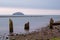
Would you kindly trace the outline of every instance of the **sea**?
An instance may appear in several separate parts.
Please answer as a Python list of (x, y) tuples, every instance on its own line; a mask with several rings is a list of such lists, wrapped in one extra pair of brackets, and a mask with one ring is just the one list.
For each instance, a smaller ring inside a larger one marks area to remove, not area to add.
[[(37, 15), (35, 16), (31, 15), (27, 16), (28, 15), (24, 16), (0, 16), (0, 35), (10, 34), (9, 33), (9, 20), (10, 18), (13, 22), (13, 29), (14, 33), (22, 34), (25, 33), (35, 31), (42, 28), (43, 27), (47, 27), (45, 26), (49, 25), (50, 18), (53, 18), (55, 22), (56, 21), (60, 21), (60, 15)], [(26, 23), (29, 22), (29, 31), (26, 31), (24, 28), (25, 23)]]

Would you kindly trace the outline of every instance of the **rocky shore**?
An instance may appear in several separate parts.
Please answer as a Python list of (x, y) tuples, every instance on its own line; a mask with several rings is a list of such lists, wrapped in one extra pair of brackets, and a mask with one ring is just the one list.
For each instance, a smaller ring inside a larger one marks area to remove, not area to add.
[(60, 25), (56, 26), (53, 27), (55, 28), (51, 30), (50, 28), (49, 30), (49, 26), (45, 27), (44, 26), (41, 30), (32, 32), (28, 34), (17, 34), (13, 36), (9, 36), (9, 40), (49, 40), (56, 37), (60, 37)]
[[(9, 40), (51, 40), (53, 38), (60, 38), (60, 21), (58, 22), (54, 22), (54, 21), (51, 17), (49, 25), (45, 27), (41, 28), (39, 29), (41, 30), (34, 31), (30, 33), (26, 34), (13, 34), (9, 36)], [(25, 24), (28, 25), (30, 23)], [(12, 32), (14, 31), (10, 31), (10, 33)], [(11, 27), (11, 26), (10, 25), (10, 27)], [(12, 27), (13, 27), (13, 26), (12, 25)], [(11, 29), (10, 28), (10, 30), (11, 30)]]

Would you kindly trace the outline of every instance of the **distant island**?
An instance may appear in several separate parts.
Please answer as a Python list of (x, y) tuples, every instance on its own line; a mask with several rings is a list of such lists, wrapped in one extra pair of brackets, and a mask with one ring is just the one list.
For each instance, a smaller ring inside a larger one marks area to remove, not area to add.
[(13, 13), (13, 15), (24, 15), (24, 14), (20, 12), (17, 12)]

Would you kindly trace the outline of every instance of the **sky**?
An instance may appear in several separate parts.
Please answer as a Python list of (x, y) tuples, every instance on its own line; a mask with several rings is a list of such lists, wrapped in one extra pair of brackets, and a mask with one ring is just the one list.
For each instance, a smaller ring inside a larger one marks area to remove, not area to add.
[(11, 15), (15, 12), (21, 12), (27, 15), (60, 15), (60, 0), (0, 0), (0, 15)]

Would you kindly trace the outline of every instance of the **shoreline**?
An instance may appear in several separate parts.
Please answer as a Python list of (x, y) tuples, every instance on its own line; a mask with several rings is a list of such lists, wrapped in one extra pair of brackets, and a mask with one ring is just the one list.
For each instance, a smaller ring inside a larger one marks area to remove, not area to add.
[[(49, 25), (46, 26), (39, 29), (37, 29), (37, 31), (32, 31), (32, 32), (29, 32), (25, 34), (18, 34), (17, 32), (16, 34), (12, 33), (10, 35), (8, 35), (8, 37), (7, 37), (9, 40), (49, 40), (53, 38), (56, 38), (56, 37), (60, 38), (60, 21), (57, 21), (56, 23), (54, 22), (51, 23), (51, 21), (52, 19), (50, 21)], [(58, 25), (57, 23), (59, 23)], [(55, 24), (53, 25), (53, 24)], [(51, 25), (50, 24), (51, 24)], [(52, 27), (52, 28), (51, 28)], [(29, 30), (28, 31), (29, 31)]]
[[(9, 39), (12, 40), (13, 39), (18, 40), (16, 39), (21, 40), (50, 40), (52, 38), (56, 37), (60, 37), (60, 31), (59, 33), (60, 30), (53, 29), (51, 33), (51, 28), (50, 30), (48, 26), (46, 27), (44, 27), (40, 30), (36, 31), (26, 34), (17, 34), (13, 36), (9, 36)], [(59, 26), (57, 26), (59, 29), (60, 24)]]

